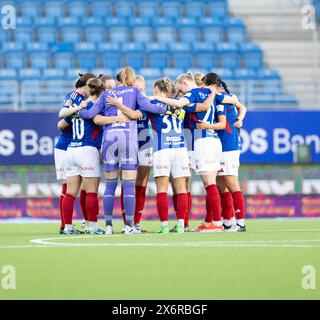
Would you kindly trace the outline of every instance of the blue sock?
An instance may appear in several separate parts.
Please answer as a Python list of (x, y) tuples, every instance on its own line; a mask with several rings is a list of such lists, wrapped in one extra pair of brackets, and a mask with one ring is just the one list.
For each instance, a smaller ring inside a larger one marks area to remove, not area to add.
[(133, 219), (136, 201), (135, 196), (135, 181), (133, 180), (124, 180), (122, 181), (123, 191), (123, 196), (124, 206), (126, 217), (126, 224), (130, 226), (134, 225), (133, 224)]
[(104, 194), (103, 202), (104, 208), (104, 212), (106, 224), (112, 226), (112, 219), (114, 204), (115, 192), (118, 182), (117, 178), (116, 180), (106, 180), (106, 186)]

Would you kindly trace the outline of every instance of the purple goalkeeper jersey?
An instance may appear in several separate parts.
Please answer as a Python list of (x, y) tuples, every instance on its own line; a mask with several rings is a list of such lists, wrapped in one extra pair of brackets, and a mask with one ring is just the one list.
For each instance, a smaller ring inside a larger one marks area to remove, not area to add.
[[(136, 169), (137, 165), (138, 140), (137, 121), (135, 120), (123, 123), (115, 123), (104, 126), (102, 148), (102, 155), (104, 163), (105, 171), (111, 171), (116, 170), (120, 167), (125, 170), (129, 170)], [(86, 119), (90, 119), (99, 114), (108, 117), (116, 116), (120, 114), (120, 111), (113, 105), (108, 104), (106, 100), (109, 96), (117, 97), (123, 104), (133, 110), (139, 109), (152, 113), (165, 114), (167, 111), (167, 105), (156, 105), (151, 103), (148, 98), (142, 95), (140, 89), (129, 86), (120, 86), (105, 92), (101, 95), (96, 103), (88, 110), (82, 110), (78, 113), (80, 117)]]

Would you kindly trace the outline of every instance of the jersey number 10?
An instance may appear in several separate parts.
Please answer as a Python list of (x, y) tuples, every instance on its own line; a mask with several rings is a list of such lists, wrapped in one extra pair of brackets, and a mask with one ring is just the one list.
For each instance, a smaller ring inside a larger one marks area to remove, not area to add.
[(84, 134), (84, 120), (81, 118), (72, 118), (72, 122), (73, 136), (73, 140), (77, 139), (80, 140), (83, 138)]

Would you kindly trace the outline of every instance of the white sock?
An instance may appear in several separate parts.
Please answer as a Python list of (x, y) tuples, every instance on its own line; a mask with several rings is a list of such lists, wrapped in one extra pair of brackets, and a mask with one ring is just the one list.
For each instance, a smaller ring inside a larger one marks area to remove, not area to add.
[(64, 230), (67, 231), (72, 230), (73, 229), (73, 225), (69, 224), (66, 224)]
[(85, 225), (86, 229), (89, 229), (89, 221), (85, 220)]
[(97, 227), (97, 222), (94, 222), (88, 221), (88, 228), (91, 229), (96, 229)]
[(238, 219), (237, 221), (237, 225), (238, 224), (242, 227), (244, 227), (245, 226), (244, 219)]
[(231, 220), (223, 220), (223, 224), (228, 227), (231, 226)]
[(168, 221), (161, 221), (160, 225), (162, 226), (160, 227), (168, 226)]
[(217, 221), (213, 221), (213, 225), (216, 226), (222, 226), (222, 224), (221, 220)]
[(184, 219), (178, 219), (177, 222), (178, 226), (180, 226), (184, 227)]

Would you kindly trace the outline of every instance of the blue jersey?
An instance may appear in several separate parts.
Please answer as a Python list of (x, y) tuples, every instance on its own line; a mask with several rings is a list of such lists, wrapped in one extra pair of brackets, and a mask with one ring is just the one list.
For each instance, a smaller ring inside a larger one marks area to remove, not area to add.
[[(89, 119), (84, 119), (80, 118), (78, 114), (76, 113), (71, 116), (72, 128), (72, 139), (70, 143), (69, 147), (75, 147), (90, 146), (95, 147), (99, 150), (101, 148), (102, 136), (102, 127), (98, 126), (94, 124), (93, 120)], [(85, 109), (89, 110), (94, 104), (94, 103), (90, 101)]]
[[(174, 116), (170, 115), (149, 113), (149, 116), (153, 131), (154, 131), (154, 136), (153, 140), (154, 152), (160, 150), (170, 148), (180, 148), (185, 147), (185, 139), (183, 130), (184, 124), (184, 120), (179, 120)], [(152, 104), (161, 105), (167, 108), (167, 105), (157, 100), (150, 101)]]
[[(234, 126), (234, 124), (237, 120), (238, 113), (235, 105), (227, 104), (219, 105), (218, 108), (222, 114), (226, 116), (226, 128), (223, 130), (219, 130), (217, 131), (222, 144), (222, 148), (224, 152), (230, 151), (241, 150), (242, 148), (242, 143), (240, 135), (240, 129)], [(226, 93), (224, 94), (226, 95), (233, 96)]]
[(151, 133), (149, 132), (151, 131), (149, 125), (150, 121), (149, 120), (149, 114), (146, 112), (140, 109), (140, 111), (143, 115), (143, 117), (137, 120), (138, 138), (139, 149), (140, 149), (148, 143), (150, 142)]
[[(71, 119), (72, 118), (68, 117), (64, 119), (70, 126), (68, 129), (60, 133), (58, 140), (55, 146), (55, 148), (63, 150), (67, 150), (67, 149), (69, 145), (72, 140), (73, 134), (71, 124), (72, 124)], [(66, 96), (64, 100), (63, 107), (67, 108), (74, 104), (75, 105), (80, 105), (81, 103), (85, 98), (85, 97), (75, 91), (66, 95)]]
[(186, 123), (185, 127), (191, 131), (192, 139), (192, 151), (194, 146), (194, 141), (201, 138), (208, 138), (206, 137), (214, 138), (218, 138), (218, 135), (216, 131), (212, 129), (201, 130), (197, 130), (196, 125), (197, 121), (207, 122), (212, 124), (217, 122), (217, 105), (221, 104), (224, 98), (224, 94), (218, 95), (216, 94), (212, 105), (207, 111), (201, 112), (195, 112), (196, 110), (197, 103), (202, 103), (208, 98), (211, 93), (210, 89), (206, 88), (195, 88), (185, 94), (184, 98), (189, 100), (190, 104), (183, 108), (186, 112), (191, 114), (187, 115), (185, 123)]

